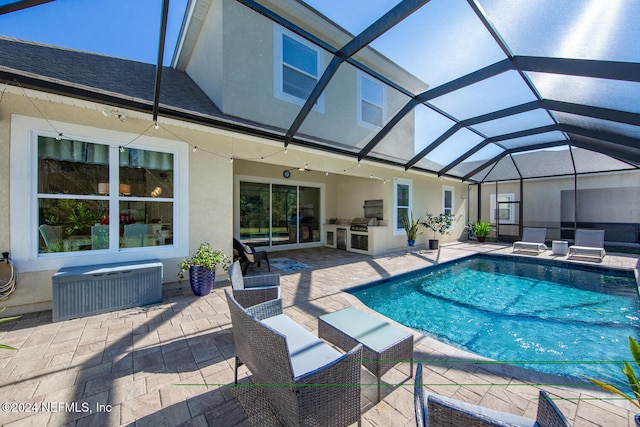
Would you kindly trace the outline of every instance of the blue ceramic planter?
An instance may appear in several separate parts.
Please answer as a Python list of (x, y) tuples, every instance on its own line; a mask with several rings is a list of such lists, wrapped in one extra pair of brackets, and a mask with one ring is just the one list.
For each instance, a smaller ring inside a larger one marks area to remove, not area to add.
[(197, 296), (202, 296), (207, 295), (211, 292), (215, 278), (215, 271), (205, 269), (201, 266), (191, 266), (189, 269), (189, 273), (190, 283), (193, 293)]

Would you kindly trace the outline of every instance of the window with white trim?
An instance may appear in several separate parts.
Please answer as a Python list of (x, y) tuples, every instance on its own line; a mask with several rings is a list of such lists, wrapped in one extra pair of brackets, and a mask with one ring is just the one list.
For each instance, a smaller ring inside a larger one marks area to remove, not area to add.
[[(23, 272), (53, 270), (64, 266), (98, 264), (125, 261), (180, 258), (188, 255), (189, 247), (189, 158), (189, 145), (183, 142), (70, 123), (12, 114), (10, 163), (22, 166), (10, 168), (10, 215), (11, 257)], [(52, 126), (61, 133), (51, 132)]]
[(385, 92), (384, 87), (380, 82), (362, 72), (358, 72), (358, 103), (357, 107), (358, 117), (358, 123), (366, 127), (379, 128), (383, 128), (385, 111), (384, 106)]
[(514, 193), (500, 193), (496, 199), (496, 194), (490, 194), (490, 205), (491, 213), (490, 220), (491, 224), (496, 224), (496, 222), (503, 224), (515, 224), (515, 211), (514, 207), (515, 195)]
[(443, 213), (449, 215), (454, 215), (454, 188), (449, 186), (443, 186)]
[(396, 178), (394, 182), (394, 216), (393, 220), (394, 230), (394, 234), (401, 234), (405, 233), (402, 221), (403, 216), (411, 219), (412, 211), (411, 213), (412, 201), (412, 181), (407, 179), (400, 178)]
[[(320, 48), (297, 35), (276, 25), (274, 33), (274, 74), (275, 78), (274, 87), (275, 96), (280, 99), (300, 105), (304, 104), (318, 81), (323, 68), (323, 56)], [(324, 95), (321, 95), (313, 109), (322, 111)]]
[(113, 252), (121, 249), (173, 245), (174, 203), (174, 154), (150, 149), (120, 148), (102, 143), (90, 142), (62, 137), (56, 138), (40, 135), (37, 138), (37, 195), (39, 240), (37, 253), (43, 256), (50, 253), (84, 251), (102, 251)]

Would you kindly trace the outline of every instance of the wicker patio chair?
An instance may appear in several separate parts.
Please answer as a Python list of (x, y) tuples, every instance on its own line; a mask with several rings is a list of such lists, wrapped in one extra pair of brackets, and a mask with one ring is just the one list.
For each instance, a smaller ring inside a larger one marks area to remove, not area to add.
[(268, 274), (244, 277), (242, 274), (240, 265), (238, 261), (234, 261), (228, 268), (228, 273), (232, 286), (234, 298), (245, 308), (267, 301), (280, 298), (280, 275), (276, 274)]
[(234, 258), (240, 261), (242, 265), (242, 274), (246, 274), (249, 266), (254, 264), (260, 267), (262, 261), (265, 261), (270, 273), (270, 266), (267, 251), (256, 251), (255, 248), (250, 245), (246, 245), (234, 238), (233, 241)]
[(417, 427), (453, 427), (457, 426), (474, 427), (511, 427), (515, 426), (530, 427), (536, 426), (543, 427), (570, 427), (568, 422), (544, 390), (539, 390), (539, 399), (536, 420), (475, 405), (469, 404), (450, 398), (429, 393), (425, 393), (422, 384), (422, 366), (420, 362), (417, 366), (414, 389), (414, 398), (416, 421)]
[(540, 253), (548, 249), (545, 243), (547, 228), (540, 228), (524, 227), (523, 232), (522, 240), (513, 243), (513, 251), (530, 251)]
[(360, 393), (362, 350), (361, 343), (343, 355), (319, 339), (309, 340), (310, 333), (300, 326), (294, 327), (286, 335), (265, 323), (270, 320), (294, 323), (282, 313), (282, 299), (271, 300), (244, 310), (228, 290), (224, 289), (231, 313), (236, 360), (236, 383), (238, 366), (244, 363), (252, 374), (252, 380), (255, 385), (262, 387), (269, 404), (284, 425), (345, 426), (361, 421), (361, 408)]

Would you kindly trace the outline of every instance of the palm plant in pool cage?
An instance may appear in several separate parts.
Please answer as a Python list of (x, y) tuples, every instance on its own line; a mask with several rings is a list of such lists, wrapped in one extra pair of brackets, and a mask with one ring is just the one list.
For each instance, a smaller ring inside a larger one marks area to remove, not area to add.
[[(640, 410), (640, 384), (633, 367), (628, 361), (624, 361), (623, 369), (622, 371), (627, 378), (633, 397), (632, 397), (613, 386), (595, 379), (589, 379), (592, 383), (606, 390), (623, 397), (628, 400)], [(636, 365), (640, 368), (640, 344), (633, 338), (629, 336), (629, 343), (630, 351)], [(636, 426), (640, 427), (640, 414), (636, 414), (634, 418)]]

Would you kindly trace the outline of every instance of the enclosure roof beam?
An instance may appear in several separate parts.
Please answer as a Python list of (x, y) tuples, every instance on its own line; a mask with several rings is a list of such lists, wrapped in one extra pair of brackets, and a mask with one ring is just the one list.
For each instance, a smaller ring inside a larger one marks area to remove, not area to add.
[(522, 56), (514, 56), (513, 63), (515, 68), (522, 71), (537, 72), (563, 75), (616, 80), (635, 82), (640, 82), (640, 63), (594, 60)]
[(39, 5), (47, 3), (54, 1), (55, 0), (19, 0), (15, 1), (11, 1), (4, 5), (0, 6), (0, 15), (6, 14)]
[(397, 5), (354, 38), (337, 52), (314, 87), (286, 134), (284, 142), (285, 147), (289, 144), (297, 132), (328, 85), (342, 63), (362, 49), (366, 47), (374, 40), (397, 24), (430, 0), (404, 0)]
[(528, 151), (555, 147), (563, 145), (567, 145), (570, 143), (565, 140), (553, 142), (544, 143), (527, 146), (506, 150), (497, 155), (491, 159), (488, 160), (461, 178), (463, 182), (467, 180), (473, 176), (489, 166), (489, 165), (500, 160), (504, 157), (511, 154)]
[(438, 176), (441, 176), (489, 144), (516, 138), (538, 134), (558, 130), (558, 125), (549, 125), (541, 127), (511, 133), (488, 138), (483, 141), (443, 168), (438, 172)]

